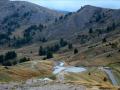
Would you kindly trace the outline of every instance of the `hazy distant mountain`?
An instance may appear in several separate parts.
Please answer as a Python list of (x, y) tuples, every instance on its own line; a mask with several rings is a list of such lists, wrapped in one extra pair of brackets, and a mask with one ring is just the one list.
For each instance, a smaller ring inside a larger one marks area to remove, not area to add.
[(58, 12), (64, 13), (65, 14), (69, 13), (69, 11), (65, 11), (59, 10)]

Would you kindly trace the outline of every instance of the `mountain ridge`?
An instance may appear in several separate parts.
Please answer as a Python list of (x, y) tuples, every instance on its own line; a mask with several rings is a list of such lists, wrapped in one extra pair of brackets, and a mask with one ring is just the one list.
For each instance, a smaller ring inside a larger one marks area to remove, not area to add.
[[(54, 30), (56, 31), (51, 33), (60, 32), (57, 34), (61, 34), (60, 33), (66, 36), (68, 34), (63, 34), (66, 33), (72, 32), (79, 31), (77, 32), (81, 31), (86, 30), (88, 31), (89, 28), (97, 28), (95, 29), (103, 28), (103, 29), (108, 27), (105, 27), (106, 24), (109, 24), (106, 26), (108, 26), (113, 23), (116, 22), (114, 23), (119, 23), (120, 15), (119, 16), (120, 10), (118, 9), (119, 10), (113, 9), (108, 9), (100, 8), (88, 5), (85, 5), (87, 6), (81, 8), (78, 12), (71, 14), (64, 18), (62, 23), (63, 23), (65, 24), (61, 24), (61, 22), (59, 23), (58, 21), (58, 28), (57, 26), (57, 25), (56, 25), (52, 27), (52, 31), (54, 31)], [(102, 20), (98, 20), (96, 19), (100, 18)], [(61, 35), (54, 35), (57, 36), (63, 36)], [(103, 27), (99, 27), (101, 26), (103, 25)], [(51, 37), (50, 35), (49, 39)], [(103, 13), (103, 17), (102, 15)], [(95, 21), (97, 20), (97, 22)], [(86, 27), (87, 25), (87, 29)], [(100, 15), (97, 15), (98, 14)], [(105, 15), (107, 16), (104, 16)], [(112, 23), (109, 23), (110, 22)], [(62, 26), (59, 26), (60, 25)], [(59, 29), (56, 29), (57, 28)], [(72, 29), (74, 30), (71, 30)]]
[[(0, 39), (1, 43), (5, 43), (8, 42), (8, 39), (12, 39), (13, 37), (18, 38), (22, 36), (23, 36), (25, 29), (29, 28), (30, 27), (35, 25), (37, 26), (41, 25), (39, 26), (45, 26), (45, 27), (50, 24), (52, 24), (55, 20), (61, 16), (65, 15), (64, 14), (64, 13), (53, 10), (46, 8), (43, 7), (35, 4), (24, 1), (10, 1), (8, 0), (4, 1), (4, 0), (0, 2), (1, 6), (0, 4), (0, 31), (3, 36), (4, 33), (5, 39), (4, 36), (1, 40)], [(20, 35), (16, 34), (13, 35), (12, 33), (18, 33), (18, 31)]]
[[(108, 27), (112, 27), (112, 26), (114, 23), (117, 28), (120, 28), (119, 26), (120, 22), (119, 21), (120, 17), (119, 12), (120, 14), (120, 10), (112, 9), (108, 9), (94, 6), (88, 5), (85, 6), (80, 9), (76, 12), (70, 12), (66, 14), (60, 13), (57, 11), (55, 11), (55, 12), (40, 6), (31, 3), (18, 1), (9, 1), (11, 2), (13, 6), (9, 6), (11, 7), (15, 7), (16, 11), (13, 11), (13, 14), (9, 15), (11, 16), (2, 21), (1, 31), (2, 29), (6, 32), (4, 29), (6, 29), (8, 33), (11, 30), (12, 33), (14, 33), (14, 35), (9, 35), (13, 37), (19, 36), (15, 34), (15, 33), (19, 32), (21, 29), (20, 36), (27, 38), (24, 36), (26, 30), (31, 28), (31, 26), (34, 26), (34, 29), (29, 31), (27, 34), (29, 34), (29, 37), (26, 37), (33, 40), (30, 40), (35, 43), (40, 41), (39, 40), (42, 38), (44, 38), (50, 40), (58, 39), (63, 38), (74, 41), (81, 41), (81, 38), (80, 40), (76, 40), (76, 38), (79, 38), (79, 36), (83, 38), (87, 38), (88, 40), (94, 37), (89, 36), (88, 33), (90, 29), (93, 29), (94, 32), (96, 32), (95, 35), (96, 36), (98, 32), (102, 32), (106, 32), (106, 31)], [(7, 27), (6, 24), (10, 25), (11, 21), (13, 25), (11, 28)], [(40, 32), (37, 27), (38, 27), (40, 24)], [(102, 39), (105, 35), (106, 36), (105, 33), (102, 35)], [(13, 29), (19, 28), (18, 31)], [(53, 13), (50, 15), (51, 11)], [(84, 37), (81, 35), (85, 35), (85, 37)], [(10, 19), (10, 20), (7, 19), (11, 18)], [(13, 5), (15, 4), (15, 6)], [(9, 11), (8, 13), (10, 13)], [(41, 26), (42, 24), (42, 28)], [(20, 27), (21, 25), (22, 27)], [(8, 7), (7, 8), (8, 10)]]

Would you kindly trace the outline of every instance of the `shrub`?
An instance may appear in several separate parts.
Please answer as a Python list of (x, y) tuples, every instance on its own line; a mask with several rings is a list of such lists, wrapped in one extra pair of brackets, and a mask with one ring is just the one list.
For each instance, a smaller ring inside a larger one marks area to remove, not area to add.
[(102, 44), (103, 43), (107, 42), (106, 38), (103, 38), (102, 40)]
[(120, 52), (120, 49), (117, 51)]
[(88, 75), (90, 76), (91, 74), (89, 71)]
[(111, 46), (111, 48), (117, 48), (118, 43), (112, 43)]
[(56, 80), (56, 76), (54, 75), (50, 75), (49, 78), (53, 80)]
[(46, 50), (41, 46), (40, 45), (39, 52), (40, 57), (41, 56), (46, 54)]
[(60, 40), (60, 46), (63, 47), (67, 45), (67, 43), (62, 37)]
[(30, 61), (30, 59), (25, 57), (21, 58), (19, 62), (21, 63), (25, 62)]
[(93, 33), (93, 29), (91, 27), (89, 30), (89, 34)]
[(113, 57), (111, 56), (113, 55), (109, 54), (105, 57)]
[(68, 49), (72, 49), (73, 47), (73, 45), (72, 44), (68, 44)]
[(3, 63), (4, 59), (4, 55), (0, 55), (0, 63)]
[(105, 76), (103, 80), (105, 83), (107, 80), (107, 78)]
[(78, 53), (78, 49), (76, 47), (74, 50), (74, 54), (77, 54)]
[(12, 65), (11, 61), (5, 61), (7, 62), (3, 62), (2, 65), (7, 66), (12, 66)]
[(53, 53), (51, 51), (47, 51), (47, 59), (53, 58)]
[(13, 59), (17, 57), (17, 55), (15, 51), (10, 51), (6, 53), (5, 56), (5, 60)]

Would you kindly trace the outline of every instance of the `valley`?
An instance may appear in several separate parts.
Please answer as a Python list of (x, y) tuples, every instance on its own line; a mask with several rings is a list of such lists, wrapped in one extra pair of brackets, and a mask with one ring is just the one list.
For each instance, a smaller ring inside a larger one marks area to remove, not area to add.
[[(9, 73), (5, 73), (14, 76), (14, 80), (16, 74), (16, 80), (13, 82), (13, 79), (11, 79), (12, 81), (11, 80), (8, 84), (6, 81), (6, 83), (4, 82), (0, 84), (2, 90), (13, 90), (11, 89), (20, 90), (24, 90), (22, 89), (29, 90), (38, 90), (36, 89), (43, 90), (47, 90), (55, 88), (56, 89), (60, 89), (64, 88), (65, 90), (69, 90), (67, 89), (71, 88), (71, 90), (74, 90), (75, 88), (79, 90), (79, 89), (82, 90), (86, 89), (87, 90), (93, 90), (93, 88), (100, 89), (100, 88), (103, 89), (117, 90), (117, 88), (113, 87), (109, 80), (108, 80), (104, 78), (108, 76), (107, 75), (102, 69), (95, 67), (90, 68), (86, 67), (85, 68), (69, 66), (67, 64), (63, 65), (65, 64), (62, 62), (56, 62), (59, 64), (54, 63), (54, 64), (49, 61), (35, 61), (30, 63), (33, 65), (31, 65), (27, 63), (23, 63), (22, 65), (14, 66), (16, 70), (12, 73), (13, 70), (10, 67), (9, 69)], [(45, 70), (41, 72), (44, 72), (44, 74), (39, 74), (35, 76), (32, 74), (28, 72), (28, 70), (26, 71), (23, 71), (19, 68), (24, 68), (24, 70), (25, 70), (25, 66), (27, 68), (29, 67), (29, 72), (30, 70), (31, 73), (33, 70), (35, 75), (35, 71), (40, 73), (41, 71), (37, 71), (37, 69), (39, 69), (41, 65), (38, 64), (45, 64), (45, 66), (43, 67), (49, 66), (47, 67), (53, 66), (51, 70), (49, 70), (52, 73), (47, 74), (48, 72), (48, 69), (46, 74), (45, 71)], [(21, 78), (19, 77), (24, 78), (22, 81), (15, 81)], [(32, 75), (34, 76), (32, 76), (28, 78), (28, 75)], [(21, 70), (21, 72), (15, 71), (17, 70)], [(6, 75), (5, 80), (8, 78)], [(62, 66), (66, 66), (66, 68), (62, 68), (64, 67)], [(61, 87), (58, 86), (61, 85)], [(25, 79), (26, 76), (26, 81)]]
[(78, 11), (74, 12), (65, 12), (53, 10), (31, 3), (24, 1), (17, 1), (1, 0), (0, 3), (0, 64), (0, 90), (54, 90), (71, 90), (120, 90), (120, 9), (112, 9), (104, 8), (88, 5), (81, 7)]

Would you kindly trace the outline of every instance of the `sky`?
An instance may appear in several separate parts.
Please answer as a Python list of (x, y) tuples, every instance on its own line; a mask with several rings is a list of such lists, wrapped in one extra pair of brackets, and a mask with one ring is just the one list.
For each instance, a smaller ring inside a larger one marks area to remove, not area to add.
[(28, 1), (39, 5), (42, 6), (52, 9), (64, 11), (72, 11), (70, 12), (75, 11), (76, 11), (81, 8), (81, 6), (87, 5), (91, 5), (96, 6), (107, 8), (118, 9), (120, 9), (120, 0), (15, 0), (18, 1)]

